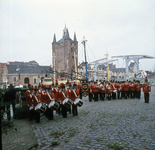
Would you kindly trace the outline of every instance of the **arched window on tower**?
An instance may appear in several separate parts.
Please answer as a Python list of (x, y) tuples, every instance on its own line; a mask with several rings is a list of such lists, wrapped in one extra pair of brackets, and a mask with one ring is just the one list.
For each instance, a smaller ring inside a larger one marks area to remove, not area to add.
[(27, 84), (29, 82), (29, 78), (27, 76), (24, 80), (24, 84)]

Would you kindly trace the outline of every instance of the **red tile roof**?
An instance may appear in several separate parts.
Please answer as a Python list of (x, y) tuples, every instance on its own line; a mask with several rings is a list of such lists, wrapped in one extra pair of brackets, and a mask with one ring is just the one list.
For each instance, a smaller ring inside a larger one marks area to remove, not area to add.
[(0, 67), (4, 67), (6, 64), (7, 63), (0, 63)]

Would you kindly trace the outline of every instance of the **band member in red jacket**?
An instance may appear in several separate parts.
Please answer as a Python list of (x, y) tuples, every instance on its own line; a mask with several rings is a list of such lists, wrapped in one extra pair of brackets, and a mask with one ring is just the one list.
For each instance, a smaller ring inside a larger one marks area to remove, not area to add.
[(120, 90), (121, 98), (125, 97), (124, 96), (124, 82), (122, 81), (120, 85)]
[(137, 81), (135, 80), (134, 79), (135, 89), (134, 94), (134, 98), (138, 98), (137, 95), (137, 89), (136, 88), (138, 83), (138, 79)]
[[(37, 97), (37, 93), (36, 88), (37, 90), (37, 86), (35, 86), (35, 90), (33, 90), (32, 94), (33, 104), (34, 110), (39, 103), (39, 101)], [(40, 123), (40, 112), (36, 111), (34, 111), (34, 118), (36, 122), (36, 123)]]
[[(66, 97), (70, 99), (69, 96), (69, 90), (71, 86), (71, 82), (70, 84), (68, 79), (65, 87), (65, 93)], [(67, 110), (71, 115), (71, 106), (67, 108)], [(80, 88), (81, 88), (81, 87), (80, 86)]]
[(72, 110), (73, 116), (79, 115), (78, 114), (77, 105), (74, 104), (74, 101), (77, 100), (75, 99), (80, 97), (79, 90), (75, 87), (78, 86), (74, 83), (73, 85), (73, 89), (71, 91), (71, 99), (73, 103), (72, 106)]
[(57, 112), (60, 116), (61, 112), (61, 105), (59, 97), (59, 91), (60, 89), (58, 87), (58, 81), (56, 80), (54, 91), (54, 95), (55, 99), (59, 104), (60, 107), (56, 110), (56, 114)]
[(136, 91), (137, 95), (137, 97), (139, 100), (141, 95), (141, 91), (142, 85), (140, 83), (140, 81), (137, 81), (136, 89), (137, 93)]
[(115, 99), (116, 99), (116, 91), (115, 93), (116, 89), (116, 85), (113, 80), (111, 84), (110, 84), (112, 92), (112, 98)]
[(82, 95), (81, 88), (81, 80), (80, 83), (79, 83), (77, 88), (78, 88), (80, 96), (80, 99), (82, 99)]
[(149, 92), (151, 92), (151, 86), (148, 82), (147, 78), (146, 77), (145, 82), (143, 85), (143, 89), (144, 95), (145, 103), (149, 103)]
[(31, 86), (32, 85), (28, 84), (28, 89), (25, 94), (26, 98), (26, 102), (28, 107), (30, 107), (32, 105), (32, 101), (31, 103), (32, 99), (31, 101), (32, 97), (30, 89), (31, 91)]
[(65, 90), (65, 86), (62, 82), (60, 85), (60, 89), (59, 94), (60, 102), (62, 105), (61, 106), (62, 110), (62, 114), (63, 118), (66, 118), (67, 116), (67, 107), (63, 105), (63, 101), (66, 99)]
[(129, 86), (128, 80), (126, 80), (126, 82), (124, 84), (124, 96), (126, 100), (128, 96)]
[(92, 102), (93, 96), (93, 92), (94, 84), (92, 80), (89, 85), (89, 101)]
[[(47, 110), (46, 111), (48, 120), (53, 120), (54, 116), (53, 115), (53, 109), (48, 107), (48, 105), (49, 105), (51, 101), (53, 101), (52, 97), (51, 96), (51, 89), (46, 89), (46, 100)], [(50, 87), (50, 86), (49, 85), (49, 87)]]
[(26, 101), (27, 105), (29, 108), (29, 119), (31, 122), (34, 118), (34, 109), (32, 105), (32, 88), (30, 84), (28, 82), (28, 89), (25, 94), (26, 96)]
[(131, 93), (131, 98), (134, 98), (135, 96), (135, 83), (133, 82), (131, 82), (130, 86), (129, 84)]
[(100, 87), (100, 99), (104, 101), (105, 97), (106, 89), (104, 82), (101, 82)]
[(55, 93), (54, 90), (54, 81), (51, 86), (51, 88), (50, 95), (53, 100), (55, 100), (54, 93)]
[(108, 84), (106, 86), (107, 98), (109, 100), (111, 100), (112, 94), (112, 90), (110, 84), (110, 82), (108, 82)]
[(96, 81), (95, 84), (93, 88), (94, 97), (94, 101), (98, 101), (98, 99), (99, 87)]
[(116, 86), (117, 92), (117, 98), (120, 99), (120, 95), (121, 91), (120, 93), (121, 89), (121, 86), (119, 81), (118, 81)]

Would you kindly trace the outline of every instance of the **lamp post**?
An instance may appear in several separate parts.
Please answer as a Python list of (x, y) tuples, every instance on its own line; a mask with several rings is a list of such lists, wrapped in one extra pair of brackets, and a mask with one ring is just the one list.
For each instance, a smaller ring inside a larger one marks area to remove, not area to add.
[(19, 80), (19, 88), (20, 86), (20, 69), (18, 65), (16, 71), (18, 72), (19, 78), (18, 76)]

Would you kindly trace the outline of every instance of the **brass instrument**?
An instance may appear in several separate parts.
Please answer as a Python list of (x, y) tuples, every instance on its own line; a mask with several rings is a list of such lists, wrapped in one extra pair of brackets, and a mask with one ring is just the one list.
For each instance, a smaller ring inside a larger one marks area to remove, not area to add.
[(108, 91), (113, 91), (109, 89), (111, 88), (110, 87), (107, 83), (106, 87)]
[(144, 88), (144, 90), (152, 85), (150, 84), (148, 82)]
[(113, 92), (116, 93), (117, 91), (117, 90), (114, 85), (115, 84), (112, 84), (114, 89)]

